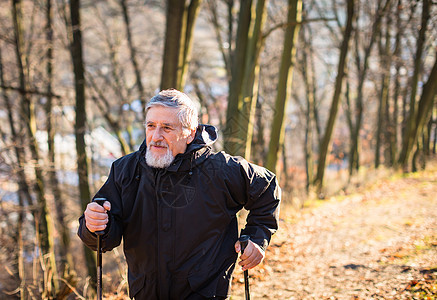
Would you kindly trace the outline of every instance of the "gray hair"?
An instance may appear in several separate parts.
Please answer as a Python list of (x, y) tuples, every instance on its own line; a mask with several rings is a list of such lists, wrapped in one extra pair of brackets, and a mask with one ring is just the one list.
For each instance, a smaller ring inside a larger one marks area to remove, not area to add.
[(195, 130), (198, 125), (198, 112), (195, 104), (193, 100), (189, 98), (186, 94), (175, 89), (166, 89), (168, 90), (163, 90), (153, 97), (150, 100), (145, 108), (146, 114), (150, 108), (158, 105), (168, 107), (179, 108), (177, 116), (183, 127), (184, 131), (191, 130)]

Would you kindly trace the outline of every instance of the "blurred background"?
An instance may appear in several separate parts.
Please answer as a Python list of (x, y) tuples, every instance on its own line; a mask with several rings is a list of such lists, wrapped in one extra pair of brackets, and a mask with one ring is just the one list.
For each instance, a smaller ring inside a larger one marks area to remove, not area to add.
[[(220, 133), (214, 150), (242, 156), (277, 173), (283, 189), (284, 204), (299, 210), (308, 200), (350, 191), (381, 171), (399, 170), (410, 173), (423, 168), (436, 153), (437, 121), (437, 3), (431, 0), (269, 0), (24, 0), (0, 0), (0, 264), (0, 298), (42, 299), (89, 298), (95, 287), (95, 254), (81, 244), (76, 236), (77, 220), (92, 197), (105, 180), (112, 162), (121, 156), (137, 150), (144, 137), (144, 107), (148, 100), (161, 89), (172, 88), (182, 90), (198, 102), (201, 122), (215, 125)], [(109, 293), (127, 295), (126, 269), (122, 255), (116, 250), (106, 255), (105, 284)]]

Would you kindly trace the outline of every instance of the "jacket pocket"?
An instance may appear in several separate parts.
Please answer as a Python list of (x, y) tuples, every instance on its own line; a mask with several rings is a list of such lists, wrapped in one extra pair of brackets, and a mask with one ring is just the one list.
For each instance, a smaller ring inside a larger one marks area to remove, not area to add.
[(228, 297), (230, 289), (230, 283), (232, 278), (232, 274), (235, 266), (233, 256), (226, 259), (221, 268), (219, 268), (212, 266), (205, 270), (189, 275), (188, 279), (190, 286), (192, 290), (207, 298), (211, 298), (216, 296), (223, 297)]
[(212, 266), (210, 269), (205, 270), (189, 275), (188, 281), (192, 290), (196, 292), (205, 297), (210, 298), (215, 296), (216, 289), (218, 280), (218, 273), (214, 274), (214, 270)]
[(144, 275), (135, 276), (129, 272), (128, 276), (129, 288), (129, 297), (132, 298), (133, 298), (138, 295), (140, 291), (144, 288), (145, 288), (146, 276)]

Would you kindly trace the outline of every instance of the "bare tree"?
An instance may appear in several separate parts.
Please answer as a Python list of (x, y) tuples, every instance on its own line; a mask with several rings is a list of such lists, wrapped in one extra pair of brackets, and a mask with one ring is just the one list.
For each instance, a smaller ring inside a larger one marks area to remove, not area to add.
[(260, 54), (262, 51), (264, 43), (264, 37), (262, 31), (266, 17), (266, 1), (262, 0), (258, 1), (241, 1), (238, 27), (235, 50), (232, 53), (231, 81), (229, 83), (229, 94), (225, 135), (225, 149), (231, 153), (244, 156), (249, 160), (251, 155), (252, 138), (254, 130), (256, 104), (258, 96), (259, 64)]
[(295, 58), (296, 46), (299, 34), (302, 9), (302, 1), (298, 0), (288, 0), (288, 6), (287, 25), (285, 32), (284, 39), (284, 43), (279, 72), (279, 78), (277, 92), (275, 102), (275, 110), (276, 114), (271, 127), (271, 136), (269, 144), (269, 149), (267, 159), (266, 167), (271, 170), (276, 170), (276, 166), (279, 153), (282, 149), (284, 142), (284, 138), (285, 124), (284, 119), (291, 87), (292, 74)]
[[(391, 52), (390, 54), (391, 42), (390, 34), (391, 26), (391, 17), (389, 12), (386, 17), (385, 32), (385, 37), (381, 27), (378, 31), (379, 39), (378, 48), (379, 50), (380, 62), (382, 69), (381, 86), (380, 90), (376, 137), (375, 156), (375, 168), (378, 168), (380, 164), (380, 157), (381, 147), (385, 144), (385, 162), (388, 166), (390, 161), (389, 147), (387, 147), (389, 144), (389, 126), (391, 126), (389, 111), (390, 85), (391, 73), (390, 75), (391, 59)], [(390, 1), (386, 1), (388, 10), (392, 5), (389, 5)]]
[[(412, 152), (414, 149), (414, 145), (420, 144), (424, 143), (419, 140), (420, 136), (426, 132), (426, 125), (429, 121), (431, 117), (432, 113), (433, 106), (437, 93), (437, 53), (436, 51), (434, 65), (429, 75), (426, 83), (424, 84), (421, 96), (418, 105), (416, 115), (414, 122), (415, 126), (411, 130), (409, 139), (413, 140), (409, 144), (405, 143), (403, 146), (402, 152)], [(405, 147), (411, 147), (411, 149), (404, 150)]]
[(242, 130), (239, 130), (240, 138), (243, 142), (243, 147), (241, 153), (246, 159), (250, 159), (252, 150), (251, 147), (254, 128), (256, 105), (258, 99), (259, 81), (259, 73), (260, 67), (259, 63), (260, 55), (263, 49), (265, 41), (262, 32), (266, 17), (266, 0), (258, 0), (254, 9), (255, 14), (251, 17), (255, 20), (250, 21), (253, 23), (249, 32), (249, 38), (246, 56), (246, 60), (242, 90), (242, 94), (239, 96), (240, 110), (239, 119), (238, 123), (240, 124)]
[[(90, 88), (91, 97), (99, 109), (103, 117), (118, 140), (123, 155), (132, 152), (134, 142), (132, 136), (132, 124), (124, 121), (128, 112), (123, 109), (124, 105), (129, 103), (130, 89), (127, 87), (126, 80), (123, 75), (123, 68), (119, 58), (120, 47), (118, 43), (112, 40), (120, 40), (114, 37), (111, 29), (105, 16), (102, 16), (96, 4), (93, 8), (96, 18), (99, 21), (103, 31), (103, 37), (106, 47), (100, 52), (107, 54), (109, 61), (107, 65), (111, 71), (104, 75), (98, 66), (95, 72), (90, 71), (86, 73), (87, 82)], [(130, 59), (134, 67), (135, 84), (140, 94), (144, 93), (142, 83), (138, 84), (138, 81), (141, 77), (136, 55), (136, 50), (130, 44)], [(144, 110), (144, 102), (140, 97), (142, 107)], [(129, 21), (125, 22), (125, 27), (129, 27)], [(130, 43), (128, 40), (128, 44), (132, 43), (132, 36)], [(126, 139), (124, 133), (128, 133)], [(130, 30), (126, 29), (130, 35)], [(129, 40), (129, 34), (127, 39)]]
[(230, 70), (231, 72), (229, 86), (229, 92), (226, 117), (226, 121), (225, 140), (224, 147), (227, 152), (234, 154), (238, 151), (238, 148), (242, 149), (242, 144), (238, 142), (239, 128), (239, 96), (241, 93), (246, 60), (245, 59), (246, 51), (248, 43), (248, 34), (251, 22), (251, 14), (252, 0), (241, 0), (238, 18), (238, 26), (236, 36), (236, 41), (235, 48), (231, 56), (231, 65)]
[[(26, 59), (24, 49), (22, 21), (21, 0), (12, 0), (12, 18), (14, 26), (14, 43), (19, 77), (21, 114), (24, 127), (27, 135), (29, 147), (34, 166), (35, 180), (33, 187), (37, 195), (38, 209), (35, 215), (36, 228), (38, 231), (38, 242), (43, 255), (48, 257), (48, 266), (52, 272), (52, 276), (57, 276), (56, 261), (54, 247), (53, 223), (48, 211), (42, 167), (39, 162), (40, 158), (39, 149), (35, 135), (36, 129), (35, 108), (29, 95), (25, 92), (27, 89), (27, 79), (25, 74), (27, 70)], [(48, 279), (44, 287), (43, 295), (50, 297), (56, 293), (58, 288), (58, 282), (53, 277)]]
[(347, 23), (343, 35), (343, 41), (340, 50), (340, 55), (334, 93), (326, 128), (321, 145), (317, 170), (317, 172), (314, 183), (319, 194), (322, 189), (327, 155), (329, 146), (340, 101), (343, 80), (345, 73), (345, 68), (347, 55), (349, 47), (349, 41), (352, 34), (355, 15), (355, 0), (347, 0)]
[[(355, 171), (359, 169), (359, 141), (360, 137), (359, 133), (362, 126), (364, 93), (363, 88), (366, 81), (367, 73), (369, 69), (369, 61), (373, 47), (376, 41), (380, 30), (382, 19), (389, 7), (390, 0), (383, 1), (385, 2), (378, 1), (377, 8), (374, 16), (372, 16), (370, 36), (368, 39), (361, 39), (359, 30), (355, 32), (355, 62), (358, 74), (358, 82), (355, 102), (355, 106), (351, 115), (350, 114), (351, 122), (350, 126), (351, 138), (351, 145), (349, 153), (349, 172), (351, 176), (355, 169)], [(361, 49), (360, 42), (361, 40), (368, 41), (367, 45), (363, 45), (364, 51), (363, 57), (359, 54)], [(357, 20), (359, 17), (359, 12), (357, 12)], [(357, 11), (359, 10), (359, 6), (357, 6)]]
[(171, 88), (175, 88), (180, 90), (184, 88), (187, 73), (191, 55), (192, 41), (195, 23), (202, 0), (189, 0), (188, 4), (186, 0), (181, 1), (177, 0), (167, 0), (167, 11), (165, 41), (163, 60), (163, 64), (161, 76), (161, 89)]
[[(225, 68), (228, 81), (229, 83), (231, 80), (231, 54), (235, 46), (235, 42), (233, 30), (234, 26), (233, 14), (234, 6), (234, 1), (232, 0), (217, 1), (213, 0), (206, 0), (206, 6), (209, 12), (209, 19), (214, 31), (219, 51), (220, 51)], [(221, 25), (219, 13), (225, 9), (219, 9), (218, 6), (221, 2), (225, 2), (227, 26)]]
[[(313, 171), (314, 167), (313, 152), (314, 132), (318, 127), (317, 120), (318, 122), (316, 111), (316, 91), (314, 61), (312, 39), (313, 38), (310, 26), (303, 26), (301, 30), (301, 58), (299, 62), (299, 69), (302, 74), (303, 80), (305, 87), (306, 108), (305, 115), (305, 136), (304, 147), (305, 159), (306, 179), (306, 183), (305, 185), (307, 193), (314, 178), (314, 173)], [(316, 141), (320, 141), (318, 137)]]
[(133, 36), (131, 32), (131, 24), (130, 17), (128, 9), (127, 0), (120, 0), (120, 4), (122, 8), (123, 18), (125, 26), (126, 36), (128, 43), (129, 50), (130, 54), (130, 59), (134, 70), (136, 81), (136, 85), (138, 90), (139, 98), (142, 104), (143, 109), (142, 110), (145, 114), (145, 107), (146, 103), (145, 94), (144, 88), (142, 82), (142, 73), (138, 61), (138, 57), (136, 48), (134, 45)]
[(422, 70), (422, 57), (424, 49), (428, 22), (429, 22), (430, 16), (431, 0), (423, 0), (422, 7), (422, 13), (421, 24), (417, 41), (416, 50), (414, 61), (414, 71), (410, 82), (411, 88), (408, 117), (403, 139), (403, 143), (401, 152), (399, 156), (398, 163), (402, 166), (404, 170), (408, 170), (408, 166), (410, 155), (414, 146), (416, 138), (415, 130), (417, 127), (417, 101), (416, 99), (419, 76)]
[[(80, 0), (70, 0), (70, 27), (72, 39), (70, 46), (73, 66), (75, 87), (76, 109), (75, 131), (77, 159), (77, 170), (79, 181), (79, 189), (80, 201), (83, 211), (84, 211), (91, 198), (88, 174), (88, 160), (86, 151), (85, 134), (87, 129), (85, 85), (85, 76), (82, 45), (82, 38), (80, 12)], [(93, 287), (96, 283), (96, 268), (95, 257), (92, 251), (84, 245), (85, 257), (89, 276), (91, 276)]]
[[(65, 207), (58, 178), (56, 173), (55, 152), (55, 138), (56, 130), (55, 121), (53, 117), (53, 75), (54, 44), (53, 35), (53, 17), (52, 0), (46, 0), (45, 12), (46, 14), (46, 22), (45, 26), (47, 46), (46, 57), (46, 77), (47, 93), (45, 109), (46, 115), (46, 122), (47, 138), (49, 167), (47, 172), (54, 200), (54, 205), (56, 209), (57, 222), (56, 227), (59, 231), (61, 237), (60, 242), (60, 262), (59, 271), (60, 275), (68, 281), (70, 285), (74, 286), (75, 278), (74, 264), (72, 255), (69, 250), (70, 244), (70, 234), (65, 217)], [(57, 299), (64, 299), (71, 291), (67, 284), (63, 284), (57, 292)]]
[[(30, 192), (30, 187), (28, 186), (26, 176), (24, 170), (24, 165), (25, 157), (24, 148), (19, 145), (23, 144), (19, 135), (15, 127), (16, 122), (13, 111), (11, 100), (3, 89), (2, 91), (2, 97), (4, 100), (8, 117), (10, 133), (14, 151), (16, 162), (16, 174), (19, 188), (18, 191), (18, 196), (19, 214), (15, 229), (14, 238), (17, 244), (17, 250), (14, 254), (14, 260), (17, 266), (15, 272), (19, 282), (20, 299), (27, 299), (26, 280), (24, 257), (23, 231), (25, 212), (25, 204), (31, 205), (33, 201)], [(0, 46), (0, 85), (5, 85), (3, 66), (2, 50)]]
[(400, 77), (401, 69), (403, 62), (401, 58), (402, 52), (401, 39), (403, 34), (403, 30), (401, 14), (403, 7), (402, 0), (398, 0), (396, 6), (396, 10), (395, 14), (396, 20), (396, 31), (394, 48), (393, 53), (394, 66), (396, 71), (394, 76), (393, 99), (392, 130), (390, 140), (390, 151), (393, 157), (391, 163), (393, 166), (397, 164), (398, 147), (399, 117), (399, 102), (401, 94), (401, 82)]

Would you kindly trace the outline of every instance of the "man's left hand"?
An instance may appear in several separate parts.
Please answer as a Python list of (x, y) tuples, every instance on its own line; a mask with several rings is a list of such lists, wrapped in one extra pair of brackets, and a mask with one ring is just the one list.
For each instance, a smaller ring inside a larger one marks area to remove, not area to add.
[[(256, 244), (249, 240), (247, 245), (243, 253), (240, 257), (241, 261), (240, 260), (239, 265), (243, 267), (242, 268), (243, 271), (254, 268), (256, 266), (262, 262), (265, 256), (265, 252), (261, 249), (259, 245)], [(235, 250), (237, 253), (241, 251), (241, 246), (239, 241), (238, 240), (235, 244)]]

